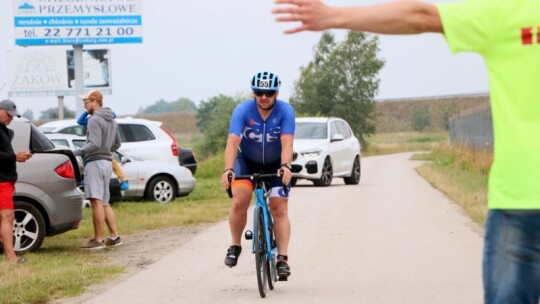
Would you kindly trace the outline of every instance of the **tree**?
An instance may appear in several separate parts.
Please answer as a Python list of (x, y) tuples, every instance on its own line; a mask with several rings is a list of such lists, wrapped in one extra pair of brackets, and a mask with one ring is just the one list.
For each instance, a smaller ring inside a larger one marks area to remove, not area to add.
[(314, 49), (314, 58), (306, 67), (302, 67), (300, 78), (295, 84), (294, 92), (291, 98), (291, 103), (299, 114), (331, 116), (337, 116), (347, 120), (356, 136), (366, 145), (365, 136), (375, 133), (375, 108), (374, 99), (379, 87), (378, 73), (384, 65), (384, 61), (378, 58), (379, 44), (377, 37), (360, 32), (350, 31), (344, 41), (337, 43), (333, 35), (329, 32), (324, 32), (319, 42)]
[(27, 109), (21, 116), (26, 118), (31, 121), (35, 120), (34, 119), (34, 114), (32, 110), (31, 109)]
[(211, 98), (207, 101), (203, 101), (198, 109), (197, 116), (198, 121), (197, 124), (198, 127), (204, 135), (204, 141), (198, 149), (203, 156), (207, 156), (218, 153), (223, 152), (225, 147), (228, 135), (230, 117), (234, 109), (241, 99), (231, 97), (220, 94)]
[(429, 108), (426, 106), (420, 106), (415, 108), (411, 116), (411, 125), (412, 129), (416, 131), (421, 132), (428, 127), (431, 123)]
[(140, 108), (137, 114), (155, 114), (160, 113), (183, 112), (193, 112), (197, 110), (197, 107), (193, 101), (187, 98), (180, 98), (173, 102), (169, 102), (163, 99), (158, 100), (154, 104), (144, 108)]
[[(41, 114), (39, 118), (39, 120), (53, 120), (58, 119), (58, 108), (50, 108), (40, 112)], [(70, 110), (66, 107), (64, 107), (64, 118), (68, 119), (69, 118), (75, 118), (75, 112)]]

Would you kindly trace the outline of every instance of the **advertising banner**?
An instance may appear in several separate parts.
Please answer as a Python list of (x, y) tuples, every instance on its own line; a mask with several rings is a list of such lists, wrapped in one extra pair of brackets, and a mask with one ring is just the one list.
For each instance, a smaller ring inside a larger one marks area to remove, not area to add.
[[(53, 51), (43, 50), (33, 51), (16, 52), (8, 51), (7, 55), (8, 97), (15, 97), (69, 96), (76, 95), (74, 87), (74, 73), (73, 50), (59, 50)], [(85, 87), (98, 89), (105, 94), (112, 94), (110, 55), (110, 50), (106, 49), (96, 49), (94, 50), (83, 50), (83, 59), (84, 81)]]
[(93, 0), (59, 1), (13, 0), (15, 36), (16, 45), (26, 46), (39, 45), (76, 45), (130, 43), (142, 43), (142, 33), (141, 0), (115, 0), (99, 1)]

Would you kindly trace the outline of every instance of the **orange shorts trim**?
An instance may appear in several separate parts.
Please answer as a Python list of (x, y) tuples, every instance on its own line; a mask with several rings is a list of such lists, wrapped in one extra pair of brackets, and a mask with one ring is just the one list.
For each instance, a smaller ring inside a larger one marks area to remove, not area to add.
[(14, 196), (15, 187), (14, 189), (15, 182), (3, 182), (1, 183), (0, 184), (0, 209), (14, 209), (13, 194)]
[(233, 187), (244, 187), (250, 190), (251, 191), (253, 191), (254, 187), (253, 186), (253, 182), (252, 184), (251, 180), (243, 179), (239, 179), (241, 180), (234, 180), (231, 185)]

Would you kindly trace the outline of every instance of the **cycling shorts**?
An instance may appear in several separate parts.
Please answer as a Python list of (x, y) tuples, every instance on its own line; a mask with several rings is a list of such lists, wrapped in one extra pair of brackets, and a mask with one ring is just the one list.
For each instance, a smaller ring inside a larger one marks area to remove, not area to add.
[[(255, 173), (267, 174), (272, 173), (277, 173), (277, 172), (281, 166), (280, 162), (269, 164), (259, 164), (251, 162), (240, 156), (235, 159), (234, 169), (235, 175), (249, 175)], [(283, 188), (282, 178), (274, 177), (276, 178), (271, 178), (265, 179), (265, 189), (269, 189), (269, 197), (277, 197), (288, 198), (288, 195), (285, 195)], [(253, 192), (254, 186), (251, 180), (242, 179), (233, 181), (232, 187), (247, 187)], [(291, 186), (289, 182), (288, 186), (289, 194)]]

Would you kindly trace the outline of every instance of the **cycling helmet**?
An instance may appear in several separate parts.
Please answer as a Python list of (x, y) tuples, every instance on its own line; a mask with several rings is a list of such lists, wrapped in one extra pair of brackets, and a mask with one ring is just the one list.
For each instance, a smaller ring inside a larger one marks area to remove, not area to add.
[(264, 72), (260, 72), (254, 75), (251, 82), (251, 89), (254, 90), (260, 90), (279, 91), (279, 89), (281, 82), (277, 74), (265, 71)]

